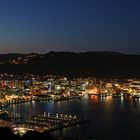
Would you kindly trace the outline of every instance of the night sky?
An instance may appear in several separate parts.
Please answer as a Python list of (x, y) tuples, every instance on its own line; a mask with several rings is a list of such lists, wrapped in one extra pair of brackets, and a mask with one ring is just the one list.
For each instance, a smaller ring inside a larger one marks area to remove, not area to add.
[(52, 50), (55, 51), (72, 51), (76, 52), (95, 51), (114, 51), (118, 52), (127, 53), (140, 54), (140, 0), (0, 0), (0, 53), (12, 53), (16, 52), (21, 53), (29, 53), (33, 52), (42, 53), (46, 53)]

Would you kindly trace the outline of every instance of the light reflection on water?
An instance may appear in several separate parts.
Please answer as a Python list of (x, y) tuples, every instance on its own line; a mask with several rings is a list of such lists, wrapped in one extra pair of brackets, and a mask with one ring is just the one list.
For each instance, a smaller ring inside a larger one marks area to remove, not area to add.
[(113, 140), (123, 139), (124, 140), (129, 140), (131, 136), (132, 137), (136, 137), (140, 138), (140, 132), (139, 134), (140, 126), (140, 100), (131, 100), (133, 99), (122, 97), (124, 98), (113, 98), (110, 96), (103, 98), (101, 98), (97, 96), (90, 96), (92, 97), (85, 96), (84, 98), (80, 100), (81, 99), (67, 101), (57, 102), (36, 102), (19, 104), (9, 107), (9, 111), (10, 110), (17, 113), (21, 113), (24, 117), (26, 119), (30, 119), (32, 115), (39, 114), (37, 113), (43, 114), (43, 112), (49, 112), (53, 114), (57, 113), (68, 114), (77, 115), (82, 117), (83, 116), (91, 119), (91, 122), (86, 124), (79, 125), (75, 127), (65, 129), (62, 131), (58, 131), (54, 133), (58, 135), (73, 136), (80, 138), (81, 137), (87, 137), (91, 135), (96, 137), (102, 140), (108, 139)]

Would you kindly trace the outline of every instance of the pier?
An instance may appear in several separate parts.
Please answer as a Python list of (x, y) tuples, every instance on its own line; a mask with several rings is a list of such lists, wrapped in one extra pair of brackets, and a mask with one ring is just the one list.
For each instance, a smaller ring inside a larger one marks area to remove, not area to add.
[(53, 99), (54, 102), (61, 101), (69, 100), (76, 99), (81, 99), (83, 97), (81, 96), (72, 96), (68, 97), (64, 97)]
[(7, 100), (3, 102), (0, 103), (0, 108), (5, 108), (9, 106), (10, 105), (23, 103), (27, 102), (31, 102), (32, 100), (32, 98), (26, 98), (28, 99), (21, 98), (17, 98), (15, 99)]
[(37, 131), (41, 132), (44, 131), (52, 131), (59, 130), (65, 128), (70, 127), (87, 122), (90, 120), (85, 118), (80, 118), (76, 116), (68, 115), (60, 114), (52, 115), (49, 113), (44, 112), (44, 114), (42, 115), (38, 115), (32, 116), (32, 119), (30, 120), (26, 120), (26, 122), (24, 126), (27, 128), (34, 129)]
[(17, 113), (13, 113), (6, 111), (0, 110), (0, 120), (10, 121), (11, 122), (16, 123), (20, 123), (22, 118), (22, 116), (21, 115)]

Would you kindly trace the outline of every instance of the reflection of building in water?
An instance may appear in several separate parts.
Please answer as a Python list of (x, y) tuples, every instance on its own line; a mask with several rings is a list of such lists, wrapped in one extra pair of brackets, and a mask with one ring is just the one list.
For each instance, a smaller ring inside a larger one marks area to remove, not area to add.
[(100, 102), (99, 101), (99, 97), (94, 95), (91, 95), (90, 98), (92, 100), (96, 103)]

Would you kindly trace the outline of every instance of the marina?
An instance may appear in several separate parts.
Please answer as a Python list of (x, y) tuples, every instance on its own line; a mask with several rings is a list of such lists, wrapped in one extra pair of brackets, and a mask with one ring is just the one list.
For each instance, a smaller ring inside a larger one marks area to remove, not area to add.
[(0, 113), (0, 119), (2, 120), (9, 121), (15, 123), (21, 123), (22, 119), (23, 118), (20, 114), (7, 111), (3, 110), (1, 110)]
[[(23, 134), (29, 130), (31, 131), (46, 132), (50, 132), (54, 135), (64, 136), (69, 137), (69, 136), (74, 137), (79, 137), (79, 139), (83, 137), (83, 133), (86, 138), (90, 136), (90, 135), (97, 138), (102, 139), (117, 140), (122, 138), (121, 135), (123, 136), (125, 140), (129, 140), (129, 138), (135, 136), (139, 137), (139, 133), (134, 130), (139, 130), (140, 128), (136, 123), (139, 124), (139, 114), (140, 116), (139, 107), (139, 100), (134, 100), (130, 98), (123, 96), (123, 98), (113, 98), (110, 96), (103, 98), (96, 96), (93, 98), (89, 96), (85, 96), (81, 99), (60, 102), (37, 102), (39, 101), (26, 102), (9, 106), (5, 109), (9, 112), (13, 112), (21, 115), (25, 120), (21, 123), (15, 123), (12, 125), (8, 123), (15, 133)], [(70, 114), (72, 119), (76, 116), (77, 119), (73, 120), (75, 121), (69, 121)], [(122, 133), (124, 129), (128, 132), (127, 135)], [(131, 121), (133, 128), (128, 125)], [(69, 123), (65, 126), (63, 122)], [(120, 123), (120, 119), (123, 119), (122, 123)], [(134, 115), (129, 116), (130, 113)], [(87, 120), (84, 120), (85, 116)], [(65, 117), (66, 121), (63, 121)], [(117, 134), (113, 133), (117, 131)], [(82, 120), (82, 122), (79, 121)]]
[[(0, 119), (3, 123), (3, 125), (5, 121), (9, 122), (10, 125), (7, 126), (13, 129), (14, 133), (22, 133), (22, 135), (25, 131), (25, 134), (28, 130), (40, 132), (44, 132), (45, 131), (50, 132), (63, 129), (65, 128), (72, 127), (76, 125), (79, 125), (86, 122), (89, 122), (89, 119), (85, 118), (81, 118), (76, 116), (69, 115), (65, 115), (61, 114), (52, 115), (49, 113), (44, 112), (44, 114), (42, 115), (35, 115), (29, 120), (23, 121), (23, 117), (20, 114), (16, 113), (12, 113), (8, 111), (2, 111), (1, 109), (0, 114)], [(11, 125), (12, 122), (12, 127)]]
[(88, 122), (90, 120), (85, 118), (80, 118), (76, 116), (69, 115), (65, 115), (61, 114), (52, 115), (49, 113), (48, 112), (46, 116), (46, 112), (44, 112), (44, 115), (38, 115), (32, 116), (32, 119), (30, 120), (26, 120), (25, 126), (28, 128), (37, 128), (36, 130), (38, 131), (42, 130), (53, 131), (62, 129), (84, 123), (84, 122)]
[[(131, 82), (127, 81), (123, 83), (120, 81), (112, 80), (114, 81), (109, 81), (103, 80), (101, 83), (99, 80), (91, 79), (71, 79), (69, 80), (65, 78), (58, 78), (51, 80), (50, 79), (41, 81), (34, 77), (32, 81), (22, 81), (18, 80), (14, 82), (5, 80), (6, 81), (1, 81), (1, 89), (0, 109), (5, 112), (1, 113), (0, 118), (0, 125), (10, 127), (15, 134), (19, 133), (21, 135), (25, 134), (28, 131), (49, 132), (55, 136), (70, 137), (76, 137), (80, 139), (84, 134), (86, 138), (91, 136), (103, 139), (106, 138), (114, 139), (114, 135), (118, 140), (122, 134), (123, 130), (128, 127), (127, 131), (129, 135), (124, 134), (124, 138), (125, 137), (129, 138), (133, 136), (138, 135), (133, 129), (129, 128), (127, 124), (134, 123), (130, 126), (135, 126), (137, 130), (140, 129), (138, 126), (134, 125), (135, 123), (139, 124), (139, 119), (137, 119), (139, 111), (138, 109), (139, 105), (139, 91), (140, 85), (134, 85), (135, 81), (131, 80)], [(118, 131), (119, 135), (116, 134), (110, 135), (111, 133)], [(9, 86), (9, 88), (5, 88), (5, 86)], [(120, 119), (122, 120), (120, 125)], [(130, 114), (132, 114), (130, 118)]]

